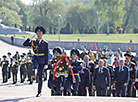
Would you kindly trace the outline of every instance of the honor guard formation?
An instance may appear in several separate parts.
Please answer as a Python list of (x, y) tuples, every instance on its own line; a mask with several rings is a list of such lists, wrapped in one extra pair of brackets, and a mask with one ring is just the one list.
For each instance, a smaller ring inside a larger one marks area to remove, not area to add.
[(17, 84), (17, 74), (20, 74), (20, 83), (26, 83), (26, 80), (29, 84), (33, 84), (34, 80), (38, 85), (38, 89), (36, 97), (40, 97), (42, 92), (43, 81), (48, 81), (48, 87), (51, 91), (51, 96), (97, 96), (120, 97), (136, 97), (137, 93), (138, 85), (138, 52), (132, 53), (130, 47), (124, 54), (119, 47), (114, 53), (112, 50), (105, 47), (103, 50), (100, 47), (97, 51), (93, 51), (93, 49), (88, 50), (84, 47), (82, 52), (78, 49), (72, 48), (70, 52), (70, 56), (67, 56), (64, 48), (58, 47), (54, 47), (52, 54), (48, 48), (48, 42), (42, 39), (42, 37), (46, 32), (42, 26), (38, 26), (35, 30), (37, 36), (37, 40), (33, 40), (34, 36), (26, 40), (23, 44), (25, 46), (29, 46), (33, 49), (32, 53), (30, 49), (27, 54), (25, 53), (21, 54), (17, 51), (15, 55), (9, 52), (7, 55), (3, 55), (0, 61), (0, 63), (2, 70), (2, 78), (3, 83), (7, 83), (8, 79), (12, 78), (13, 84)]

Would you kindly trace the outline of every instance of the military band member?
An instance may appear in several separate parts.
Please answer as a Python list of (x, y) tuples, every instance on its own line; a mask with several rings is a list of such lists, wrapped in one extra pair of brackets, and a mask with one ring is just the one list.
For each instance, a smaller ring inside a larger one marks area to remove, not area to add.
[(34, 68), (38, 69), (37, 70), (38, 76), (38, 92), (36, 96), (36, 97), (40, 97), (41, 95), (42, 86), (43, 82), (42, 78), (43, 78), (44, 67), (47, 67), (48, 61), (48, 50), (49, 52), (48, 47), (48, 42), (44, 41), (42, 38), (42, 37), (45, 33), (46, 32), (44, 28), (42, 26), (38, 26), (37, 28), (36, 26), (35, 33), (37, 34), (37, 38), (36, 40), (32, 40), (32, 38), (36, 37), (35, 36), (34, 34), (31, 38), (29, 38), (22, 44), (25, 46), (31, 46), (34, 52), (34, 55), (32, 59)]
[(2, 71), (3, 83), (6, 83), (8, 80), (8, 72), (7, 74), (8, 70), (8, 64), (9, 64), (7, 59), (6, 58), (5, 54), (4, 56), (3, 54), (3, 59), (1, 63), (2, 67)]
[(8, 54), (7, 59), (9, 63), (8, 68), (8, 79), (12, 78), (11, 77), (11, 72), (12, 68), (11, 70), (12, 62), (11, 53), (9, 52), (8, 51), (7, 56)]
[(136, 67), (135, 62), (132, 62), (131, 59), (131, 55), (128, 53), (124, 54), (125, 58), (126, 56), (125, 64), (129, 69), (129, 73), (130, 73), (128, 86), (127, 95), (129, 97), (136, 97), (136, 91), (135, 86), (136, 72)]
[(70, 52), (73, 52), (71, 54), (72, 58), (72, 62), (71, 65), (73, 69), (74, 74), (76, 81), (76, 83), (73, 83), (72, 76), (73, 75), (69, 75), (67, 78), (66, 85), (67, 95), (71, 95), (71, 87), (73, 87), (73, 96), (78, 96), (79, 86), (81, 81), (79, 73), (82, 71), (83, 65), (82, 67), (82, 62), (78, 60), (79, 52), (77, 49), (74, 49)]
[(17, 78), (18, 68), (19, 64), (16, 58), (16, 56), (13, 56), (12, 67), (12, 74), (13, 80), (13, 84), (16, 84), (17, 82)]
[(127, 88), (129, 77), (129, 71), (128, 66), (127, 68), (124, 64), (124, 60), (122, 59), (120, 59), (119, 63), (120, 65), (119, 66), (115, 68), (114, 77), (114, 83), (116, 90), (117, 97), (126, 97), (127, 95)]
[(25, 83), (24, 82), (26, 78), (26, 64), (25, 60), (24, 55), (21, 55), (21, 60), (19, 61), (20, 63), (20, 73), (21, 83)]
[(110, 88), (110, 81), (109, 70), (106, 68), (104, 68), (104, 62), (101, 58), (98, 63), (99, 67), (98, 65), (98, 68), (95, 69), (94, 78), (93, 85), (93, 89), (96, 90), (97, 96), (106, 96), (106, 90), (109, 90)]

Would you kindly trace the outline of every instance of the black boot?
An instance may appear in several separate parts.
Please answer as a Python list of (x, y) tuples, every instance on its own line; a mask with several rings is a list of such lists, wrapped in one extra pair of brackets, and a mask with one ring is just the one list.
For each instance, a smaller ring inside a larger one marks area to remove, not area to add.
[(38, 83), (38, 95), (37, 93), (36, 97), (40, 97), (41, 95), (42, 85), (42, 81)]

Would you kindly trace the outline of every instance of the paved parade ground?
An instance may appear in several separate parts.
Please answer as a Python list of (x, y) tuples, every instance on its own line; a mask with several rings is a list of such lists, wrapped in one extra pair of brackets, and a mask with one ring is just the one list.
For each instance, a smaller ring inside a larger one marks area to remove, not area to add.
[[(0, 68), (0, 102), (14, 102), (12, 101), (19, 102), (72, 102), (76, 101), (81, 102), (138, 102), (138, 98), (131, 99), (129, 98), (112, 98), (114, 97), (108, 98), (109, 97), (105, 98), (87, 97), (50, 97), (50, 91), (47, 86), (47, 81), (44, 82), (43, 87), (42, 93), (42, 97), (38, 98), (35, 97), (35, 96), (37, 93), (37, 84), (35, 82), (31, 85), (27, 84), (30, 82), (25, 81), (25, 83), (20, 83), (20, 79), (19, 74), (18, 72), (18, 81), (16, 85), (13, 85), (12, 82), (12, 77), (9, 81), (8, 79), (8, 83), (2, 83), (2, 79), (1, 66)], [(29, 49), (27, 48), (22, 48), (10, 45), (1, 41), (0, 42), (0, 58), (3, 54), (7, 54), (7, 52), (16, 53), (14, 52), (18, 51), (22, 54), (23, 52), (27, 53)]]

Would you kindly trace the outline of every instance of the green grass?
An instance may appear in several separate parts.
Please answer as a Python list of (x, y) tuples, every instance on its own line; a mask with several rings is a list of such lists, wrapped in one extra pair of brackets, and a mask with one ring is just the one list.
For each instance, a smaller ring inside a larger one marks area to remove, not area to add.
[[(104, 34), (60, 34), (60, 38), (61, 40), (59, 41), (77, 41), (78, 37), (80, 40), (80, 41), (93, 42), (116, 42), (125, 43), (129, 43), (131, 39), (132, 41), (132, 43), (138, 43), (138, 34), (112, 34), (108, 35)], [(58, 34), (54, 35), (52, 35), (46, 34), (48, 35), (44, 35), (43, 39), (50, 41), (58, 41)], [(26, 37), (30, 37), (33, 35), (16, 35), (16, 37), (23, 37), (28, 38)], [(6, 36), (10, 36), (12, 35), (8, 35)]]

